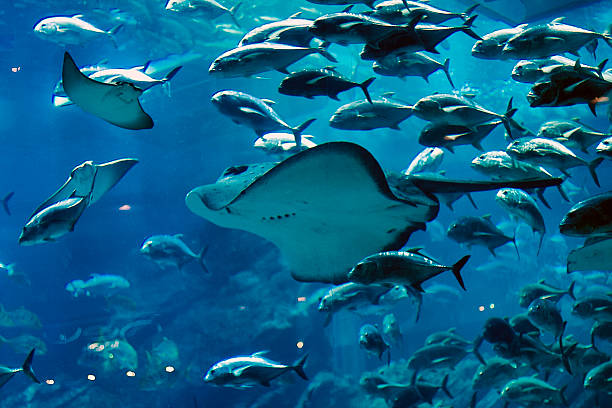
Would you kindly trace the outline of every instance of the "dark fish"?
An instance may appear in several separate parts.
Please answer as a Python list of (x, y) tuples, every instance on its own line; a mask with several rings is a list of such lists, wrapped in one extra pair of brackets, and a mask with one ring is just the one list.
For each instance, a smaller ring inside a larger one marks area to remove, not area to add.
[(366, 324), (360, 328), (359, 343), (361, 347), (370, 352), (376, 355), (380, 359), (382, 359), (382, 355), (386, 352), (388, 353), (388, 364), (390, 361), (390, 346), (386, 343), (381, 334), (378, 328), (370, 324)]
[(606, 192), (589, 198), (574, 205), (564, 217), (559, 225), (559, 229), (562, 234), (570, 236), (579, 236), (586, 237), (612, 234), (612, 192)]
[(495, 120), (490, 122), (473, 125), (469, 127), (461, 125), (454, 125), (440, 122), (438, 123), (430, 123), (423, 128), (419, 136), (419, 143), (424, 146), (437, 147), (445, 148), (454, 154), (454, 147), (462, 145), (470, 145), (481, 151), (485, 151), (481, 144), (482, 140), (492, 132), (498, 125), (502, 124), (502, 120)]
[(334, 68), (326, 68), (324, 69), (306, 69), (302, 71), (295, 72), (283, 79), (278, 89), (279, 93), (289, 95), (298, 96), (302, 96), (310, 99), (315, 96), (327, 96), (338, 101), (338, 94), (345, 91), (356, 87), (361, 88), (368, 102), (372, 103), (368, 88), (374, 80), (374, 76), (361, 83), (354, 82), (336, 72)]
[(508, 237), (490, 221), (490, 216), (482, 216), (483, 217), (467, 216), (461, 217), (449, 226), (447, 234), (452, 239), (457, 242), (467, 244), (469, 248), (473, 245), (478, 245), (485, 246), (495, 256), (494, 250), (498, 247), (503, 245), (509, 242), (513, 243), (518, 255), (518, 248), (516, 245), (515, 237)]
[(349, 130), (371, 130), (379, 128), (389, 128), (399, 130), (399, 124), (412, 115), (412, 106), (407, 105), (387, 99), (375, 99), (371, 103), (366, 100), (357, 101), (344, 105), (337, 109), (330, 119), (330, 126), (338, 129)]
[(378, 3), (375, 7), (373, 14), (376, 17), (394, 24), (399, 24), (404, 23), (417, 16), (422, 16), (424, 22), (432, 24), (441, 24), (453, 18), (459, 18), (465, 21), (469, 18), (473, 11), (477, 8), (478, 4), (468, 7), (463, 13), (458, 13), (445, 10), (435, 7), (427, 2), (400, 0), (389, 0)]
[(402, 52), (398, 53), (392, 53), (380, 59), (376, 60), (373, 64), (373, 71), (381, 75), (388, 76), (395, 76), (401, 78), (408, 76), (417, 76), (422, 77), (425, 81), (429, 82), (428, 77), (436, 71), (441, 70), (445, 73), (449, 82), (454, 89), (455, 87), (450, 76), (449, 67), (450, 60), (446, 59), (443, 64), (428, 56), (419, 52), (413, 53)]
[(545, 297), (546, 299), (557, 302), (563, 296), (567, 294), (573, 299), (575, 300), (574, 291), (573, 293), (575, 282), (571, 283), (567, 290), (562, 290), (549, 285), (542, 279), (536, 283), (526, 285), (519, 290), (519, 305), (524, 308), (527, 308), (534, 301), (539, 298)]

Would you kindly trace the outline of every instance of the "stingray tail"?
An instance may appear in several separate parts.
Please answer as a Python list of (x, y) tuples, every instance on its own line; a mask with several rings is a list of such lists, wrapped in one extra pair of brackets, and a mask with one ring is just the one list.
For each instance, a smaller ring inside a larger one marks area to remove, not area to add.
[(23, 371), (25, 375), (26, 375), (34, 382), (40, 384), (40, 382), (36, 377), (33, 370), (32, 366), (32, 362), (35, 351), (35, 348), (30, 351), (30, 352), (26, 358), (22, 366)]
[(306, 374), (304, 370), (304, 365), (308, 356), (308, 354), (306, 354), (303, 356), (295, 362), (291, 368), (292, 369), (303, 379), (308, 381), (309, 379)]
[(171, 97), (171, 91), (170, 82), (177, 73), (181, 70), (182, 66), (179, 66), (170, 71), (162, 80), (163, 81), (162, 88), (163, 89), (165, 94), (169, 97)]
[(604, 159), (603, 157), (599, 157), (588, 163), (588, 168), (591, 175), (595, 183), (598, 187), (600, 187), (600, 183), (597, 175), (595, 169), (602, 163)]
[(472, 30), (472, 26), (474, 21), (477, 17), (477, 15), (475, 15), (468, 18), (461, 27), (461, 31), (462, 31), (471, 37), (477, 40), (482, 40), (482, 38)]
[(240, 2), (237, 3), (232, 7), (228, 10), (228, 12), (235, 25), (239, 28), (241, 28), (240, 24), (237, 19), (236, 16), (236, 12), (240, 7), (242, 4), (241, 0)]
[(316, 119), (315, 117), (304, 122), (296, 128), (292, 128), (291, 130), (294, 135), (297, 149), (301, 148), (301, 136), (304, 130), (313, 123)]
[(446, 59), (443, 65), (442, 69), (447, 77), (448, 80), (450, 84), (453, 89), (456, 89), (454, 84), (451, 78), (450, 73), (450, 59)]
[(208, 274), (210, 272), (205, 263), (204, 258), (208, 250), (208, 245), (204, 246), (198, 255), (197, 259), (200, 266), (204, 272)]
[(10, 209), (8, 205), (9, 200), (13, 197), (14, 193), (15, 192), (10, 192), (1, 200), (2, 206), (7, 215), (11, 215)]
[(463, 268), (469, 259), (471, 255), (466, 255), (458, 261), (452, 266), (452, 271), (455, 277), (462, 288), (464, 290), (466, 290), (462, 276), (460, 274), (461, 269)]
[(115, 48), (118, 48), (118, 45), (116, 41), (115, 35), (123, 28), (123, 24), (120, 24), (110, 29), (107, 33)]
[(358, 85), (362, 90), (366, 98), (371, 105), (372, 103), (372, 99), (368, 90), (368, 88), (376, 78), (372, 77)]

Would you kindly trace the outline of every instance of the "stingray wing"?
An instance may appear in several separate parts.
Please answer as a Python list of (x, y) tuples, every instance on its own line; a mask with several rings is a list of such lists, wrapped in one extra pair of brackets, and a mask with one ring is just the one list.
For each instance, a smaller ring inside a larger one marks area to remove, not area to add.
[(77, 187), (75, 181), (72, 177), (69, 177), (63, 185), (53, 194), (46, 200), (36, 208), (30, 217), (30, 219), (35, 215), (45, 208), (58, 202), (70, 198), (74, 194)]
[(151, 118), (142, 108), (137, 96), (138, 92), (134, 88), (128, 89), (131, 85), (123, 84), (107, 84), (90, 79), (80, 71), (71, 56), (65, 52), (62, 73), (62, 78), (64, 89), (70, 100), (85, 111), (101, 118), (110, 123), (122, 128), (134, 130), (153, 128), (153, 122)]
[(96, 172), (93, 187), (91, 193), (90, 192), (89, 205), (99, 200), (101, 196), (115, 186), (119, 181), (138, 161), (137, 159), (127, 158), (129, 159), (122, 159), (113, 161), (99, 165), (96, 165)]
[(214, 185), (197, 187), (186, 196), (186, 204), (192, 212), (220, 226), (245, 230), (266, 238), (278, 246), (288, 263), (293, 277), (301, 281), (341, 283), (347, 281), (347, 273), (359, 260), (379, 251), (400, 249), (414, 230), (423, 229), (426, 222), (437, 216), (438, 204), (436, 200), (413, 202), (393, 195), (378, 163), (368, 151), (354, 143), (334, 142), (320, 145), (292, 156), (269, 170), (246, 186), (235, 198), (223, 206), (210, 206), (209, 195), (224, 189), (223, 179)]

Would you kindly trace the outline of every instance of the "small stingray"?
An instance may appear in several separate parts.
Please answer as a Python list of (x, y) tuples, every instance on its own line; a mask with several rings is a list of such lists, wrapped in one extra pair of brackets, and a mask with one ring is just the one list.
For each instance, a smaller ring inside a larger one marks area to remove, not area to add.
[(50, 197), (46, 200), (35, 210), (33, 214), (37, 213), (53, 204), (71, 197), (87, 197), (88, 206), (100, 199), (102, 195), (111, 189), (139, 160), (128, 158), (113, 161), (97, 165), (91, 161), (87, 161), (76, 167), (72, 171), (67, 181)]
[(81, 72), (70, 55), (65, 52), (62, 73), (62, 80), (65, 91), (70, 100), (85, 111), (121, 128), (135, 130), (152, 128), (154, 124), (152, 119), (142, 108), (138, 99), (144, 90), (135, 87), (131, 84), (127, 83), (108, 84), (92, 80)]
[[(363, 258), (378, 252), (400, 249), (415, 230), (424, 229), (425, 223), (437, 217), (439, 203), (435, 196), (417, 185), (426, 184), (421, 178), (416, 185), (406, 178), (387, 179), (379, 164), (369, 152), (360, 146), (349, 142), (333, 142), (320, 145), (299, 153), (280, 163), (265, 163), (232, 167), (226, 170), (216, 183), (197, 187), (186, 195), (186, 205), (194, 213), (220, 226), (245, 230), (265, 238), (278, 246), (288, 263), (293, 277), (300, 281), (339, 283), (347, 282), (348, 271)], [(457, 183), (449, 180), (433, 183), (432, 190), (481, 191), (519, 183), (482, 182), (472, 186), (470, 182)], [(561, 179), (533, 181), (546, 186), (560, 183)]]

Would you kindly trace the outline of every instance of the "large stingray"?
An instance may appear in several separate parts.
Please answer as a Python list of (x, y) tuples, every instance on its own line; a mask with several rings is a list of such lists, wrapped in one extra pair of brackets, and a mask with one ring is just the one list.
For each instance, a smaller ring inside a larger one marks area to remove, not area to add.
[(138, 161), (137, 159), (128, 158), (113, 161), (101, 164), (95, 164), (91, 161), (87, 161), (74, 168), (66, 182), (34, 211), (34, 215), (53, 204), (71, 197), (86, 197), (88, 206), (89, 205), (99, 200), (101, 196), (112, 188)]
[[(226, 170), (216, 183), (197, 187), (186, 195), (186, 204), (192, 212), (220, 226), (245, 230), (266, 238), (279, 247), (295, 279), (302, 281), (346, 283), (348, 271), (363, 258), (377, 252), (401, 249), (413, 231), (425, 228), (425, 223), (434, 219), (439, 211), (439, 202), (433, 194), (407, 178), (386, 176), (378, 163), (368, 151), (356, 144), (345, 142), (333, 142), (323, 144), (299, 153), (278, 164), (270, 163), (232, 167)], [(496, 189), (510, 184), (502, 182), (471, 183), (447, 180), (429, 183), (431, 190), (481, 191), (485, 189)], [(529, 181), (541, 187), (560, 183), (561, 179)], [(512, 186), (520, 186), (521, 182), (513, 182)]]
[(143, 91), (128, 83), (109, 84), (96, 81), (89, 78), (81, 72), (70, 55), (65, 52), (62, 73), (62, 80), (65, 92), (74, 103), (85, 111), (99, 117), (112, 124), (127, 129), (135, 130), (152, 128), (154, 124), (152, 119), (142, 108), (138, 99)]

